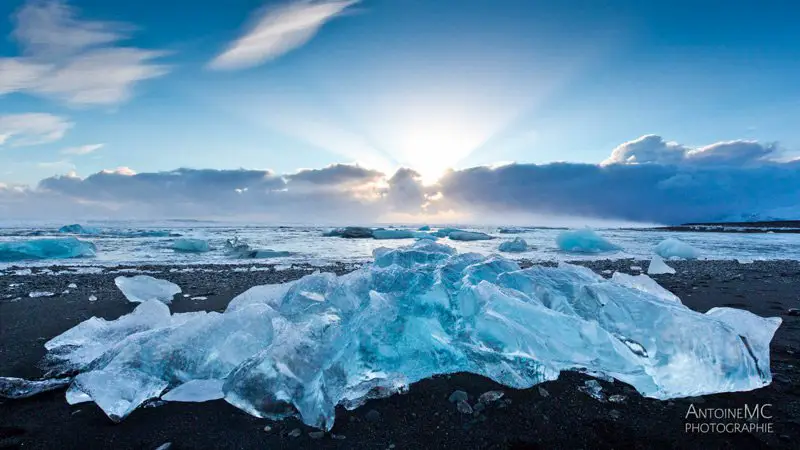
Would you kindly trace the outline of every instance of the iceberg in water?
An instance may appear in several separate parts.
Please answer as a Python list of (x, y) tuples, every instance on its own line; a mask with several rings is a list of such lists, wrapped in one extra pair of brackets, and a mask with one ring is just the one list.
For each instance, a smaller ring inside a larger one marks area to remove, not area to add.
[(9, 262), (34, 259), (64, 259), (69, 258), (92, 257), (96, 256), (96, 248), (93, 243), (79, 240), (73, 237), (66, 238), (40, 239), (25, 241), (18, 241), (4, 242), (0, 243), (0, 262)]
[(144, 302), (150, 300), (157, 300), (166, 304), (170, 304), (174, 295), (182, 292), (181, 288), (177, 285), (166, 280), (159, 279), (146, 275), (137, 275), (132, 277), (120, 276), (114, 279), (116, 285), (127, 299), (131, 302), (138, 303)]
[(76, 234), (91, 235), (95, 235), (100, 234), (100, 230), (96, 228), (92, 227), (85, 227), (79, 224), (71, 224), (60, 227), (58, 231), (60, 233)]
[(675, 238), (667, 238), (659, 243), (655, 248), (655, 253), (663, 258), (675, 257), (687, 259), (696, 259), (701, 255), (700, 251), (688, 244)]
[(354, 238), (373, 238), (373, 231), (371, 228), (361, 227), (350, 227), (340, 228), (334, 229), (324, 233), (323, 236), (331, 237)]
[(419, 226), (418, 231), (430, 231), (431, 229), (431, 227), (427, 225), (424, 225), (420, 227)]
[(501, 243), (498, 249), (503, 252), (524, 252), (528, 250), (528, 244), (524, 239), (517, 237), (515, 239)]
[(294, 252), (284, 251), (278, 251), (270, 249), (254, 249), (250, 247), (250, 245), (236, 237), (232, 239), (228, 239), (225, 244), (229, 254), (236, 258), (242, 258), (253, 259), (286, 257), (294, 255)]
[(210, 247), (208, 242), (204, 239), (192, 238), (182, 238), (174, 240), (172, 247), (175, 251), (186, 252), (206, 252), (210, 251)]
[(208, 312), (173, 314), (159, 301), (144, 302), (130, 314), (113, 321), (92, 318), (48, 342), (46, 359), (53, 371), (80, 370), (67, 394), (74, 402), (92, 399), (112, 420), (120, 420), (148, 399), (159, 397), (193, 402), (222, 395), (227, 402), (253, 415), (273, 419), (298, 416), (308, 425), (331, 430), (337, 404), (352, 409), (372, 398), (390, 395), (421, 379), (440, 374), (472, 372), (519, 390), (557, 377), (561, 371), (579, 370), (626, 382), (648, 397), (663, 399), (760, 388), (771, 382), (769, 344), (781, 321), (730, 308), (716, 308), (703, 315), (665, 297), (663, 287), (643, 276), (608, 280), (585, 268), (567, 264), (522, 269), (513, 261), (495, 255), (459, 254), (451, 247), (424, 239), (404, 248), (374, 250), (375, 262), (343, 276), (319, 272), (287, 284), (256, 286), (233, 299), (224, 313)]
[(676, 272), (675, 269), (667, 265), (661, 256), (657, 255), (654, 255), (651, 260), (647, 269), (647, 273), (652, 275), (655, 274), (673, 274)]
[(489, 240), (493, 239), (493, 237), (487, 234), (482, 232), (468, 231), (456, 230), (458, 231), (453, 231), (448, 234), (449, 239), (453, 240), (464, 241)]
[(587, 228), (574, 230), (562, 231), (556, 238), (556, 243), (560, 250), (572, 253), (599, 253), (619, 251), (620, 247), (610, 242), (598, 234), (594, 230)]

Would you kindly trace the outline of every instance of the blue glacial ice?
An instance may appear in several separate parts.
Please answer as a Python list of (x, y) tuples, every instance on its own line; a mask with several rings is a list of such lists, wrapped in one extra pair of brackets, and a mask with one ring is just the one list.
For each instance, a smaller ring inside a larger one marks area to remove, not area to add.
[(25, 260), (44, 259), (64, 259), (69, 258), (92, 257), (96, 256), (96, 248), (93, 243), (79, 240), (73, 237), (59, 238), (39, 239), (23, 241), (0, 242), (0, 262), (9, 262)]
[(610, 242), (589, 228), (570, 230), (562, 232), (556, 237), (556, 243), (559, 249), (566, 252), (575, 253), (601, 253), (619, 251), (620, 247)]
[(178, 236), (177, 234), (162, 230), (127, 230), (101, 229), (93, 227), (84, 226), (79, 224), (71, 224), (60, 227), (58, 233), (85, 235), (110, 237), (129, 238), (160, 237)]
[(174, 241), (172, 245), (173, 250), (181, 252), (206, 252), (210, 251), (210, 246), (207, 240), (196, 238), (179, 238)]
[(499, 251), (506, 252), (524, 252), (528, 250), (528, 244), (524, 239), (517, 237), (518, 238), (501, 243), (499, 247)]
[(419, 226), (418, 231), (430, 231), (431, 229), (432, 228), (428, 225), (424, 225), (420, 227)]
[(225, 312), (171, 313), (163, 302), (145, 301), (130, 314), (113, 321), (92, 318), (46, 343), (46, 360), (53, 373), (79, 371), (67, 394), (72, 401), (93, 400), (112, 420), (119, 421), (144, 402), (155, 397), (193, 401), (222, 395), (227, 402), (253, 415), (275, 419), (298, 415), (307, 425), (331, 430), (336, 405), (353, 409), (371, 398), (392, 395), (418, 380), (440, 374), (467, 372), (483, 375), (512, 388), (526, 388), (558, 377), (561, 371), (579, 370), (627, 382), (648, 398), (664, 399), (759, 388), (771, 383), (769, 344), (781, 319), (763, 318), (738, 309), (716, 308), (703, 315), (666, 296), (660, 286), (648, 278), (607, 280), (587, 269), (569, 264), (522, 269), (513, 261), (495, 255), (459, 254), (451, 247), (424, 239), (406, 247), (375, 250), (375, 263), (341, 276), (319, 272), (287, 284), (255, 286), (232, 300)]
[(122, 276), (116, 277), (114, 281), (117, 287), (130, 302), (136, 303), (140, 303), (152, 300), (156, 300), (166, 304), (170, 304), (174, 296), (182, 292), (181, 288), (177, 285), (169, 281), (155, 278), (147, 275), (137, 275), (130, 277)]
[(452, 240), (465, 241), (490, 240), (494, 238), (486, 233), (481, 232), (469, 231), (457, 230), (449, 233), (448, 238)]
[(323, 236), (332, 237), (339, 237), (352, 239), (357, 238), (373, 238), (373, 231), (371, 228), (350, 226), (351, 227), (339, 228), (333, 229), (323, 233)]
[(87, 235), (95, 235), (100, 234), (100, 230), (96, 228), (92, 227), (85, 227), (79, 224), (71, 224), (60, 227), (58, 231), (60, 233), (76, 234)]
[(695, 259), (701, 256), (701, 252), (687, 243), (674, 238), (667, 238), (660, 242), (655, 248), (655, 253), (663, 258), (668, 258), (675, 257), (687, 259)]

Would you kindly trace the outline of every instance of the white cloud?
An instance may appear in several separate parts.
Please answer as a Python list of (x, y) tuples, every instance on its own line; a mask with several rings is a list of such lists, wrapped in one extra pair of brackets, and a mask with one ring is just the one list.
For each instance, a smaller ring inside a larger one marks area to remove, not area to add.
[(100, 143), (98, 144), (93, 144), (66, 148), (61, 150), (61, 154), (70, 155), (84, 155), (89, 154), (103, 147), (105, 144)]
[(73, 124), (64, 118), (55, 115), (44, 113), (26, 113), (24, 114), (13, 114), (0, 116), (0, 145), (7, 144), (13, 147), (19, 147), (43, 144), (60, 140)]
[(643, 164), (680, 165), (714, 165), (743, 166), (769, 162), (779, 155), (780, 150), (776, 143), (763, 144), (756, 141), (740, 140), (724, 141), (696, 148), (691, 148), (675, 142), (664, 141), (662, 137), (655, 135), (646, 135), (636, 139), (622, 144), (615, 148), (609, 157), (601, 163), (602, 165), (619, 164)]
[(15, 92), (21, 92), (55, 98), (75, 105), (113, 105), (129, 99), (135, 84), (140, 81), (164, 75), (169, 71), (165, 66), (154, 63), (154, 59), (164, 56), (164, 52), (115, 45), (128, 37), (132, 27), (124, 23), (81, 20), (77, 16), (77, 10), (58, 0), (29, 0), (14, 16), (15, 28), (11, 35), (18, 42), (24, 57), (0, 58), (0, 95)]
[(253, 16), (253, 23), (245, 34), (232, 43), (226, 50), (211, 61), (209, 67), (222, 70), (240, 69), (254, 66), (276, 58), (303, 45), (313, 38), (322, 26), (360, 0), (299, 0), (274, 8), (265, 8), (256, 12)]

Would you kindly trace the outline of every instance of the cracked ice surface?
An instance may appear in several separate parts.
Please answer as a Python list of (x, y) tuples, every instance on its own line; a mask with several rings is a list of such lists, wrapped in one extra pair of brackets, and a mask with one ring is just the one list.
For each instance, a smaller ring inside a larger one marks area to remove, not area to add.
[(515, 262), (498, 256), (458, 254), (453, 248), (430, 241), (420, 241), (408, 247), (375, 250), (375, 263), (345, 275), (314, 273), (292, 283), (254, 287), (233, 299), (224, 313), (169, 314), (166, 305), (155, 301), (142, 302), (133, 313), (110, 322), (92, 318), (47, 343), (49, 361), (59, 367), (81, 371), (68, 392), (71, 401), (93, 400), (114, 420), (120, 420), (142, 403), (165, 393), (164, 398), (195, 400), (218, 397), (218, 386), (227, 402), (253, 415), (277, 419), (298, 414), (306, 424), (330, 430), (337, 403), (351, 409), (371, 398), (389, 395), (418, 380), (440, 374), (464, 371), (483, 375), (512, 388), (526, 388), (557, 377), (563, 370), (580, 370), (632, 384), (643, 395), (659, 399), (755, 389), (770, 383), (769, 343), (781, 321), (730, 308), (716, 308), (703, 315), (665, 297), (650, 278), (632, 276), (628, 284), (602, 278), (586, 268), (565, 264), (521, 270)]

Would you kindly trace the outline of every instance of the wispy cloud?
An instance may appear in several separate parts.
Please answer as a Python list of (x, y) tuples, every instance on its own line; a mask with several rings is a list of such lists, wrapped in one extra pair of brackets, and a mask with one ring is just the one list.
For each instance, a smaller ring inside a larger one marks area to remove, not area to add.
[(63, 149), (60, 153), (66, 155), (84, 155), (89, 154), (104, 147), (105, 144), (100, 143), (98, 144), (94, 144), (72, 147), (67, 148)]
[(83, 20), (78, 17), (78, 11), (61, 0), (30, 0), (12, 16), (15, 27), (11, 35), (17, 41), (22, 53), (20, 57), (0, 58), (0, 95), (15, 92), (21, 92), (58, 99), (74, 105), (112, 105), (128, 100), (132, 95), (134, 85), (140, 81), (161, 76), (168, 72), (167, 67), (153, 62), (157, 58), (164, 56), (165, 52), (120, 46), (120, 42), (128, 38), (133, 27), (125, 23)]
[(59, 141), (73, 124), (62, 117), (45, 113), (26, 113), (20, 114), (0, 115), (0, 146), (7, 144), (13, 147), (18, 147), (36, 145)]
[(274, 8), (263, 8), (252, 15), (252, 23), (244, 34), (232, 43), (226, 50), (211, 61), (208, 67), (219, 70), (230, 70), (251, 67), (274, 59), (305, 44), (312, 39), (323, 25), (360, 0), (300, 0)]

